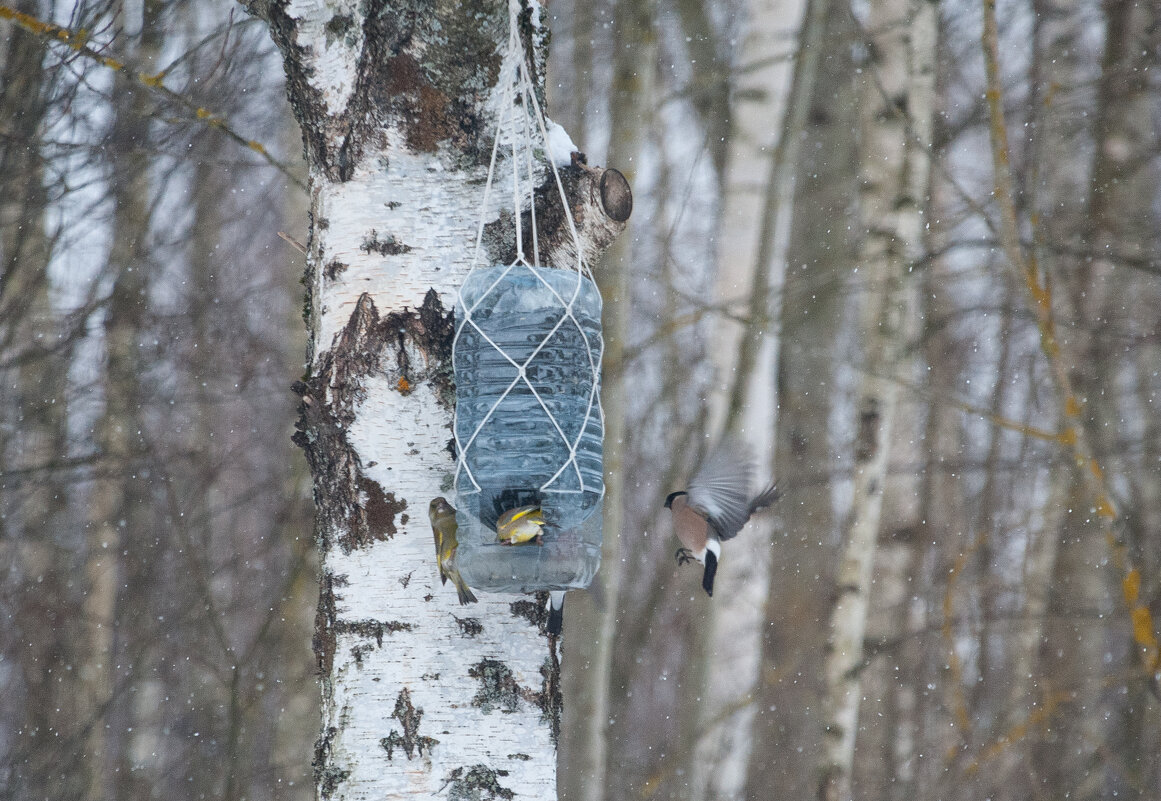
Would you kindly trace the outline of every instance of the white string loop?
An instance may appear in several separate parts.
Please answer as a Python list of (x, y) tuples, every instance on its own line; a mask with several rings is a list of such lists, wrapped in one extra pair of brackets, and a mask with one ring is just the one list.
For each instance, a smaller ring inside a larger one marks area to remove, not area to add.
[[(453, 360), (462, 332), (469, 327), (517, 371), (515, 376), (483, 416), (465, 442), (461, 440), (458, 422), (454, 429), (457, 450), (456, 489), (460, 492), (462, 480), (468, 480), (474, 492), (482, 489), (466, 458), (479, 436), (505, 399), (522, 383), (537, 402), (567, 450), (568, 458), (538, 490), (544, 492), (581, 493), (595, 489), (590, 481), (588, 487), (577, 460), (579, 445), (594, 413), (603, 431), (603, 412), (599, 396), (600, 361), (603, 356), (603, 340), (597, 339), (598, 352), (594, 360), (593, 344), (574, 312), (584, 281), (593, 277), (583, 259), (581, 242), (557, 166), (549, 150), (548, 127), (534, 88), (518, 26), (519, 0), (510, 0), (508, 52), (502, 63), (499, 80), (502, 86), (495, 135), (484, 191), (478, 212), (479, 222), (474, 253), (465, 286), (477, 269), (484, 267), (481, 261), (483, 235), (497, 166), (502, 153), (509, 153), (512, 172), (512, 209), (515, 231), (515, 257), (470, 307), (462, 302), (463, 316), (453, 338)], [(564, 313), (521, 363), (512, 357), (477, 324), (472, 314), (496, 287), (515, 269), (526, 269), (559, 302)], [(574, 326), (584, 344), (591, 380), (584, 418), (574, 438), (570, 438), (556, 419), (544, 398), (527, 377), (527, 369), (557, 332), (566, 324)], [(577, 257), (571, 271), (576, 277), (567, 299), (539, 273), (541, 252), (533, 192), (537, 183), (537, 164), (548, 161)], [(524, 251), (523, 210), (526, 202), (529, 209), (529, 224), (532, 248), (531, 263)], [(553, 486), (566, 473), (575, 474), (579, 489), (564, 489)], [(537, 137), (545, 158), (537, 158)], [(509, 141), (501, 148), (502, 138)], [(603, 479), (599, 490), (603, 496)]]

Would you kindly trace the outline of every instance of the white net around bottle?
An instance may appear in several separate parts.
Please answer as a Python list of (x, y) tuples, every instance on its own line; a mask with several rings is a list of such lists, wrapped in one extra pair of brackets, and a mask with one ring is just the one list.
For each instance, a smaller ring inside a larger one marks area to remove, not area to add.
[[(605, 493), (598, 455), (595, 472), (581, 451), (582, 438), (603, 431), (603, 414), (599, 394), (600, 362), (604, 347), (599, 332), (599, 293), (583, 260), (580, 240), (550, 143), (549, 124), (541, 110), (529, 72), (527, 55), (519, 35), (517, 2), (509, 0), (510, 27), (507, 57), (503, 60), (499, 82), (504, 88), (497, 116), (496, 132), (480, 212), (479, 229), (471, 266), (463, 286), (494, 278), (478, 297), (468, 298), (462, 288), (452, 359), (458, 365), (457, 355), (463, 336), (480, 337), (494, 352), (492, 362), (501, 366), (491, 377), (499, 376), (501, 389), (487, 410), (469, 430), (460, 430), (464, 417), (457, 402), (455, 437), (458, 455), (455, 482), (457, 494), (480, 492), (489, 477), (478, 475), (480, 461), (475, 452), (498, 410), (514, 393), (534, 398), (538, 411), (530, 415), (548, 423), (539, 427), (549, 432), (560, 448), (541, 449), (561, 456), (547, 470), (541, 469), (536, 490), (543, 493)], [(476, 317), (494, 298), (489, 295), (499, 287), (510, 286), (514, 278), (534, 283), (541, 298), (547, 292), (560, 315), (529, 352), (510, 352), (496, 341)], [(531, 377), (556, 343), (577, 336), (584, 345), (586, 380), (580, 384), (584, 414), (577, 426), (575, 403), (564, 425), (554, 389)], [(576, 256), (574, 264), (543, 268), (533, 192), (536, 186), (551, 171)], [(507, 265), (482, 264), (480, 260), (487, 213), (498, 165), (512, 171), (511, 209), (515, 230), (516, 257)], [(598, 311), (595, 333), (589, 316), (577, 314), (578, 302), (591, 310), (591, 299), (595, 294)], [(525, 252), (525, 211), (532, 254)]]

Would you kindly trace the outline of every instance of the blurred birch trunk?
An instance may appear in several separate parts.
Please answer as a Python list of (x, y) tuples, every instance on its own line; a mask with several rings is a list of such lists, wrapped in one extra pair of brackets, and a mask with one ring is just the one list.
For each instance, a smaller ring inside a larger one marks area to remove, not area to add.
[[(1139, 258), (1152, 249), (1157, 222), (1153, 211), (1159, 185), (1155, 171), (1141, 168), (1156, 154), (1155, 104), (1145, 74), (1155, 62), (1148, 49), (1154, 46), (1159, 18), (1155, 5), (1113, 0), (1102, 5), (1105, 35), (1092, 128), (1092, 163), (1081, 195), (1087, 203), (1082, 216), (1058, 222), (1057, 232), (1065, 242), (1078, 239), (1084, 258), (1061, 262), (1058, 315), (1075, 323), (1057, 328), (1076, 394), (1083, 404), (1083, 423), (1104, 473), (1119, 482), (1117, 505), (1125, 504), (1119, 531), (1134, 565), (1146, 560), (1149, 526), (1138, 516), (1151, 507), (1139, 501), (1158, 494), (1155, 467), (1124, 451), (1126, 421), (1134, 418), (1135, 400), (1123, 402), (1121, 386), (1141, 380), (1114, 330), (1143, 314), (1151, 315), (1148, 287), (1156, 281), (1126, 268), (1123, 262)], [(1058, 481), (1067, 486), (1069, 499), (1085, 498), (1089, 502), (1073, 503), (1062, 527), (1051, 579), (1050, 613), (1041, 669), (1053, 690), (1068, 692), (1067, 712), (1037, 749), (1037, 767), (1057, 787), (1075, 787), (1081, 794), (1102, 792), (1120, 798), (1142, 798), (1151, 782), (1140, 772), (1142, 739), (1148, 739), (1144, 710), (1149, 709), (1148, 682), (1157, 678), (1142, 668), (1131, 635), (1104, 629), (1098, 621), (1128, 617), (1114, 571), (1098, 567), (1108, 561), (1110, 543), (1094, 523), (1083, 468), (1058, 471)], [(1098, 748), (1112, 748), (1125, 769), (1076, 760), (1059, 760), (1060, 752), (1088, 753)], [(1146, 570), (1142, 597), (1158, 597), (1156, 570)], [(1081, 13), (1065, 16), (1076, 39), (1086, 30)], [(1046, 159), (1058, 157), (1063, 150), (1043, 153)], [(1111, 694), (1104, 684), (1116, 684), (1120, 690)]]
[(853, 67), (850, 48), (827, 43), (851, 41), (853, 29), (849, 6), (839, 2), (818, 2), (822, 31), (818, 66), (813, 88), (802, 87), (810, 102), (801, 135), (805, 141), (798, 159), (791, 163), (797, 178), (779, 317), (776, 455), (778, 477), (785, 494), (774, 511), (777, 524), (769, 591), (764, 601), (763, 650), (760, 677), (755, 693), (754, 749), (748, 771), (746, 798), (808, 795), (814, 790), (813, 757), (818, 747), (817, 700), (820, 694), (820, 657), (823, 648), (826, 595), (835, 538), (833, 421), (836, 407), (842, 409), (844, 392), (840, 382), (844, 326), (842, 281), (853, 254), (850, 219), (855, 191)]
[[(83, 746), (59, 747), (61, 735), (72, 736), (82, 715), (81, 688), (74, 673), (45, 669), (52, 664), (81, 662), (76, 635), (81, 626), (71, 570), (53, 570), (54, 565), (70, 559), (73, 549), (66, 521), (69, 495), (63, 478), (67, 456), (66, 375), (71, 336), (62, 333), (64, 322), (51, 301), (49, 266), (53, 245), (47, 230), (48, 196), (41, 139), (54, 82), (42, 65), (45, 59), (44, 43), (27, 32), (0, 24), (0, 182), (4, 185), (0, 197), (0, 566), (0, 608), (6, 620), (0, 641), (0, 719), (8, 722), (0, 736), (0, 786), (30, 797), (52, 777), (61, 776), (58, 786), (65, 796), (84, 796)], [(41, 4), (33, 0), (13, 4), (22, 13), (37, 13)]]
[[(345, 12), (253, 0), (250, 10), (265, 17), (284, 58), (291, 103), (303, 133), (310, 173), (311, 221), (306, 279), (311, 346), (297, 438), (312, 466), (322, 573), (314, 647), (323, 683), (323, 725), (314, 760), (319, 797), (556, 797), (556, 739), (561, 705), (555, 644), (542, 637), (543, 608), (530, 597), (480, 593), (480, 604), (462, 610), (438, 579), (426, 506), (433, 497), (450, 491), (452, 303), (470, 263), (481, 213), (493, 221), (512, 198), (498, 190), (485, 210), (480, 206), (503, 87), (497, 81), (510, 70), (508, 3), (495, 2), (470, 17), (458, 4), (373, 3)], [(517, 28), (529, 54), (537, 93), (543, 93), (545, 30), (536, 4), (520, 4)], [(617, 229), (598, 210), (579, 226), (583, 245), (597, 256)], [(510, 160), (501, 160), (495, 186), (511, 186)]]
[[(112, 281), (104, 321), (105, 374), (103, 378), (104, 410), (97, 427), (97, 443), (105, 470), (94, 484), (88, 509), (85, 616), (89, 626), (88, 659), (81, 672), (89, 688), (87, 713), (94, 721), (85, 739), (90, 769), (89, 799), (131, 798), (134, 779), (129, 750), (133, 734), (132, 699), (126, 688), (136, 685), (140, 660), (128, 650), (142, 618), (151, 616), (145, 598), (150, 585), (144, 574), (151, 569), (161, 541), (148, 536), (132, 537), (151, 530), (147, 517), (150, 504), (143, 415), (146, 379), (142, 355), (150, 323), (149, 298), (151, 270), (146, 268), (152, 212), (147, 118), (151, 107), (144, 87), (118, 81), (113, 98), (113, 119), (107, 147), (111, 175), (109, 191), (113, 204), (111, 243), (106, 270)], [(126, 3), (119, 5), (126, 31), (126, 50), (139, 63), (153, 65), (163, 37), (158, 25), (159, 5), (151, 2), (135, 8)]]
[[(1065, 241), (1082, 226), (1083, 211), (1077, 201), (1084, 196), (1084, 179), (1075, 162), (1066, 156), (1083, 137), (1084, 121), (1063, 98), (1055, 97), (1057, 86), (1080, 87), (1091, 81), (1091, 69), (1082, 50), (1075, 46), (1088, 24), (1082, 7), (1034, 0), (1033, 56), (1029, 78), (1033, 97), (1028, 106), (1034, 116), (1027, 171), (1032, 179), (1028, 188), (1030, 209), (1042, 219), (1042, 237)], [(1022, 573), (1022, 612), (1011, 643), (1013, 665), (1004, 699), (1005, 713), (997, 719), (999, 731), (1009, 731), (1023, 724), (1037, 708), (1044, 708), (1054, 690), (1044, 673), (1058, 621), (1054, 616), (1054, 578), (1072, 491), (1069, 470), (1058, 464), (1047, 471), (1047, 490), (1041, 511), (1029, 527)], [(1021, 798), (1032, 792), (1056, 769), (1057, 755), (1031, 738), (1010, 745), (995, 768), (996, 782), (1004, 788), (997, 798)], [(1019, 306), (1019, 286), (1009, 301)]]
[(917, 333), (917, 301), (909, 272), (921, 253), (929, 170), (928, 157), (934, 101), (934, 61), (937, 32), (936, 6), (924, 0), (886, 0), (871, 3), (866, 26), (870, 39), (860, 90), (860, 215), (862, 234), (853, 280), (862, 291), (860, 333), (864, 343), (855, 435), (853, 504), (836, 581), (836, 598), (831, 614), (825, 667), (824, 736), (820, 761), (818, 797), (827, 801), (851, 799), (852, 769), (860, 699), (860, 676), (871, 578), (894, 422), (899, 400), (898, 374), (908, 347)]

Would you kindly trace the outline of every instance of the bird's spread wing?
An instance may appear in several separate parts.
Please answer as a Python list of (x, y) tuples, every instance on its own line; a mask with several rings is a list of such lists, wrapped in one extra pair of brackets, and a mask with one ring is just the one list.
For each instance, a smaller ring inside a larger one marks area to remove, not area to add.
[(781, 496), (781, 492), (775, 484), (771, 483), (763, 492), (749, 502), (748, 507), (748, 514), (752, 514), (776, 502)]
[(748, 494), (754, 469), (753, 458), (748, 448), (733, 439), (721, 442), (701, 465), (692, 479), (688, 491), (688, 504), (708, 519), (719, 539), (726, 540), (735, 537), (751, 515)]

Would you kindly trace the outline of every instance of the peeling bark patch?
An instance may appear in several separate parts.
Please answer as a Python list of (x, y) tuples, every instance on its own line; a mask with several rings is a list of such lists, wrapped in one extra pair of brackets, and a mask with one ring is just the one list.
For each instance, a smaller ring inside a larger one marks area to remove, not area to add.
[(445, 785), (450, 785), (448, 796), (449, 801), (492, 801), (496, 799), (512, 800), (515, 796), (513, 791), (500, 785), (498, 780), (508, 775), (507, 771), (490, 769), (485, 765), (480, 764), (467, 768), (455, 768), (445, 779)]
[(336, 646), (335, 632), (336, 608), (336, 595), (333, 588), (345, 584), (345, 579), (325, 571), (320, 580), (320, 594), (316, 612), (315, 628), (312, 640), (312, 647), (316, 657), (316, 665), (319, 675), (326, 681), (330, 678)]
[(469, 638), (477, 636), (484, 632), (484, 627), (478, 618), (470, 617), (462, 618), (452, 615), (458, 626), (462, 637)]
[(359, 249), (366, 253), (377, 253), (383, 256), (404, 254), (409, 252), (413, 249), (406, 244), (398, 242), (393, 235), (387, 234), (381, 240), (377, 231), (373, 228), (369, 234), (365, 235)]
[(416, 755), (423, 757), (425, 752), (430, 756), (432, 748), (440, 742), (436, 739), (418, 734), (424, 709), (415, 707), (411, 702), (409, 690), (405, 688), (400, 691), (392, 717), (399, 721), (403, 730), (402, 735), (393, 730), (388, 736), (380, 740), (380, 745), (387, 753), (388, 760), (393, 760), (395, 748), (403, 749), (409, 761)]
[(542, 678), (542, 689), (532, 699), (541, 712), (541, 721), (549, 725), (551, 740), (554, 746), (558, 745), (563, 709), (563, 699), (560, 675), (560, 662), (555, 638), (550, 638), (549, 654), (540, 670)]
[(504, 663), (493, 659), (485, 658), (468, 670), (469, 676), (480, 681), (480, 689), (472, 700), (471, 705), (479, 708), (486, 713), (499, 709), (504, 712), (514, 712), (518, 710), (523, 693), (522, 689), (516, 681), (512, 672)]
[(339, 785), (349, 777), (350, 771), (339, 769), (330, 764), (332, 757), (332, 741), (339, 731), (334, 726), (325, 728), (316, 742), (312, 762), (313, 775), (318, 792), (319, 798), (325, 801), (334, 795)]
[[(365, 477), (360, 479), (360, 489), (366, 496), (364, 507), (366, 527), (372, 541), (391, 539), (397, 532), (395, 517), (407, 508), (406, 501), (397, 501), (393, 493), (384, 492), (378, 483)], [(355, 547), (368, 544), (367, 542), (353, 543)]]
[(342, 118), (347, 125), (340, 156), (350, 172), (359, 161), (368, 142), (399, 130), (409, 149), (415, 152), (441, 152), (475, 166), (486, 158), (479, 139), (485, 126), (480, 113), (486, 95), (498, 78), (501, 56), (496, 47), (508, 18), (492, 4), (476, 0), (439, 4), (419, 10), (412, 4), (367, 0), (355, 90)]
[(402, 377), (410, 389), (422, 381), (431, 381), (438, 397), (448, 410), (454, 407), (454, 384), (452, 376), (451, 342), (455, 327), (451, 312), (445, 312), (437, 292), (430, 290), (419, 310), (404, 309), (381, 318), (369, 294), (361, 295), (346, 326), (336, 335), (330, 350), (322, 354), (308, 380), (296, 382), (293, 389), (301, 398), (294, 442), (304, 450), (314, 478), (313, 490), (316, 509), (316, 536), (322, 553), (336, 543), (345, 554), (396, 534), (396, 519), (407, 505), (362, 475), (361, 464), (346, 436), (362, 397), (367, 376), (384, 373), (397, 382)]

